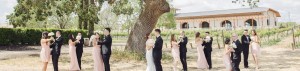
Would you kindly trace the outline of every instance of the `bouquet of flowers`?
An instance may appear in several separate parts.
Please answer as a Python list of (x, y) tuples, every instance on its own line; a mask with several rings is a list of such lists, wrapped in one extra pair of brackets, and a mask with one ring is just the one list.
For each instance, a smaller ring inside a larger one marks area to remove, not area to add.
[(206, 36), (205, 41), (206, 42), (210, 42), (211, 38), (208, 36)]
[(55, 33), (51, 32), (47, 35), (49, 36), (53, 36), (54, 34)]
[(81, 39), (81, 36), (77, 36), (76, 39), (79, 40)]
[(232, 43), (231, 46), (232, 48), (236, 49), (237, 47), (235, 43)]

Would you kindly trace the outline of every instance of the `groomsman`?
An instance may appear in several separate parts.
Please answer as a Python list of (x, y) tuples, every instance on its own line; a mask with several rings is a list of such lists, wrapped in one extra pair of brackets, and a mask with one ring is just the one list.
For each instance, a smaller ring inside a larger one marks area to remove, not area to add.
[(188, 42), (188, 39), (185, 35), (184, 31), (181, 31), (180, 35), (181, 33), (179, 45), (181, 47), (179, 48), (180, 54), (180, 59), (183, 66), (183, 71), (187, 71), (187, 67), (186, 56), (187, 50), (186, 46)]
[(76, 45), (76, 52), (78, 63), (81, 70), (81, 61), (83, 50), (84, 40), (81, 33), (79, 32), (77, 35), (76, 39), (79, 39), (79, 41), (80, 42), (76, 43), (75, 47)]
[(233, 34), (232, 36), (232, 40), (233, 40), (232, 44), (236, 46), (233, 47), (234, 49), (236, 51), (231, 53), (231, 58), (233, 67), (233, 71), (240, 71), (239, 67), (240, 61), (241, 63), (241, 59), (242, 45), (241, 43), (238, 39), (238, 35), (237, 34)]
[(249, 45), (251, 41), (250, 36), (248, 34), (248, 30), (244, 30), (244, 33), (242, 37), (241, 37), (243, 49), (242, 48), (244, 59), (244, 67), (246, 68), (250, 67), (248, 65), (248, 61), (249, 49)]
[(58, 71), (58, 62), (60, 54), (61, 48), (61, 47), (63, 44), (64, 39), (61, 37), (61, 33), (62, 32), (58, 31), (56, 33), (56, 38), (53, 44), (50, 45), (50, 48), (52, 48), (51, 52), (52, 58), (52, 60), (54, 71)]
[(109, 59), (110, 61), (111, 51), (112, 39), (110, 34), (111, 30), (110, 28), (105, 28), (104, 33), (105, 36), (103, 40), (99, 42), (98, 41), (98, 45), (99, 45), (103, 46), (101, 48), (102, 51), (101, 52), (105, 68), (105, 71), (110, 71), (110, 66)]
[(155, 33), (156, 39), (153, 50), (153, 55), (152, 53), (153, 57), (156, 71), (163, 71), (161, 64), (162, 54), (163, 39), (162, 38), (160, 35), (161, 31), (160, 29), (155, 29)]
[(206, 34), (206, 38), (205, 36), (204, 41), (202, 45), (203, 47), (204, 45), (204, 51), (207, 62), (209, 66), (209, 69), (213, 68), (212, 67), (211, 57), (212, 47), (213, 38), (211, 37), (209, 32), (205, 32)]

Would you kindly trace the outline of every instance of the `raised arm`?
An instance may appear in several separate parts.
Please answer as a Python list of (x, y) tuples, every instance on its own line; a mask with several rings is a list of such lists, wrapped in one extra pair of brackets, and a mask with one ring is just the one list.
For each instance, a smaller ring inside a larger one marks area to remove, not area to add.
[(112, 42), (112, 41), (111, 37), (107, 37), (102, 41), (98, 42), (98, 45), (107, 44)]

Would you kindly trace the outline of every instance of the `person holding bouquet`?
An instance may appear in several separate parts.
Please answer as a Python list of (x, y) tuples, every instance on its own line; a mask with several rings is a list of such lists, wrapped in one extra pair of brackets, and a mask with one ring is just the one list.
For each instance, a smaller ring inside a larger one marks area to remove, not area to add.
[(46, 71), (48, 63), (50, 59), (50, 42), (55, 40), (53, 39), (55, 38), (51, 38), (47, 37), (52, 35), (48, 35), (48, 32), (43, 32), (42, 35), (42, 39), (41, 37), (40, 43), (42, 48), (40, 53), (40, 57), (43, 63), (43, 67), (42, 71)]

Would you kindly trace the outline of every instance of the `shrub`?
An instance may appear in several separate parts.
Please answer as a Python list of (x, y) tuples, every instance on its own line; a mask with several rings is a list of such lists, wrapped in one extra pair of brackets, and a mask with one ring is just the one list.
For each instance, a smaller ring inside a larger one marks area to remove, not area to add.
[[(40, 41), (42, 32), (46, 31), (49, 32), (54, 32), (54, 33), (59, 30), (57, 29), (37, 29), (21, 28), (0, 28), (0, 46), (15, 45), (36, 45), (40, 44)], [(62, 35), (62, 37), (66, 40), (64, 41), (65, 45), (67, 43), (68, 35), (69, 34), (74, 34), (72, 35), (76, 36), (78, 32), (81, 32), (83, 36), (83, 37), (87, 37), (87, 31), (85, 30), (70, 30), (65, 29), (61, 30), (58, 31), (61, 31)]]

